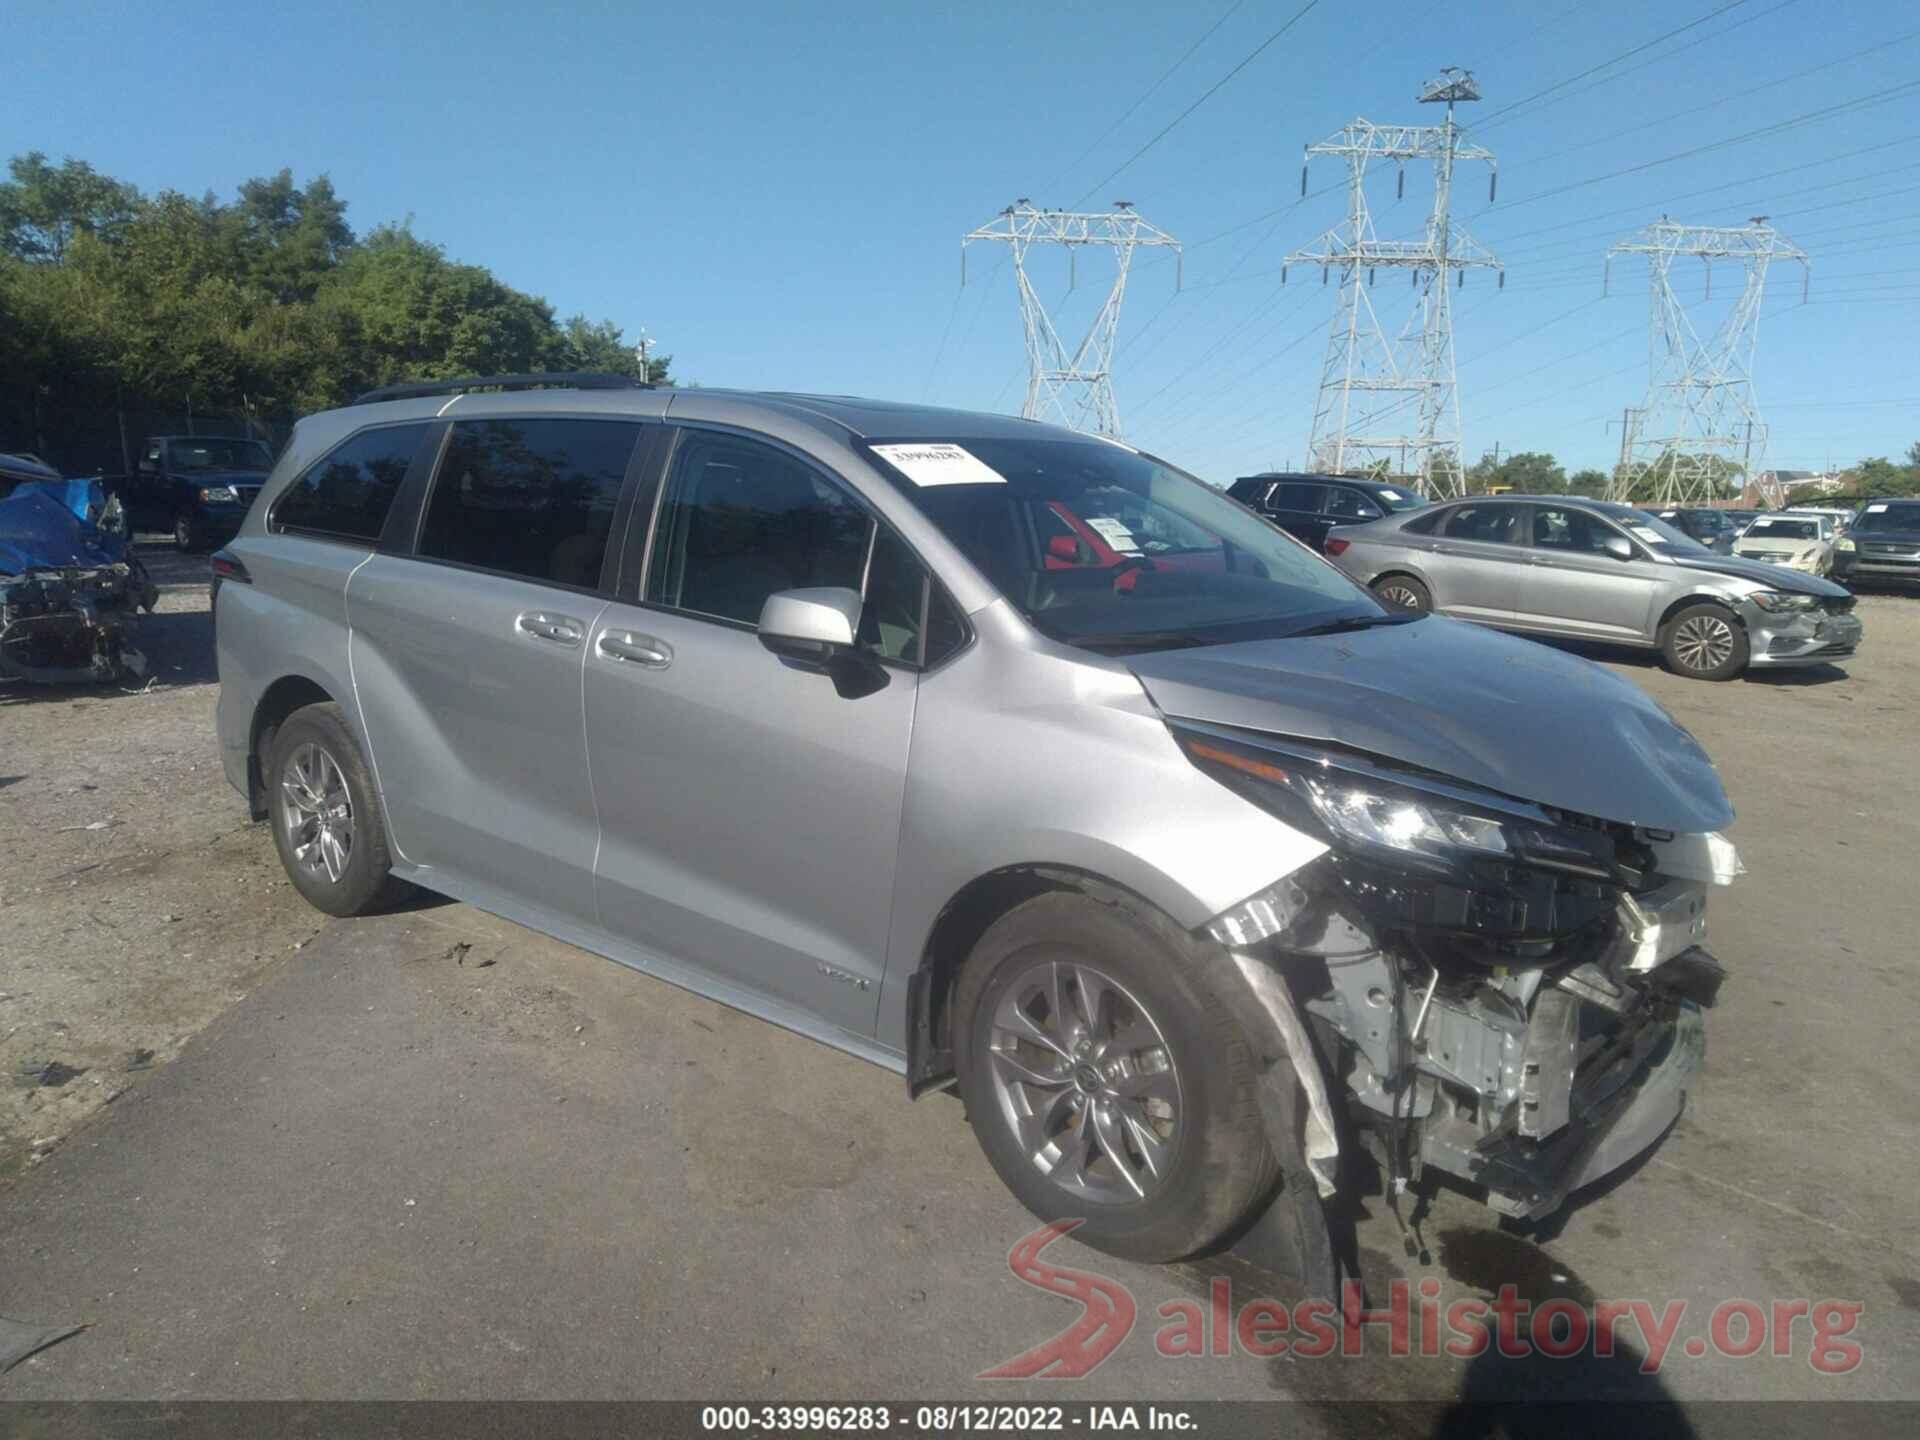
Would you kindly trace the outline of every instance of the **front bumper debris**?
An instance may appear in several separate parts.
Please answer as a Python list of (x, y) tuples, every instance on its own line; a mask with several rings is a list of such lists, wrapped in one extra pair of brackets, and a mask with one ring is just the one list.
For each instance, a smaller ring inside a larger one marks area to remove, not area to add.
[[(1410, 878), (1398, 884), (1329, 855), (1264, 893), (1263, 939), (1231, 947), (1244, 976), (1274, 979), (1288, 1004), (1262, 1003), (1307, 1035), (1323, 1085), (1305, 1073), (1307, 1159), (1324, 1193), (1332, 1186), (1337, 1137), (1349, 1126), (1379, 1138), (1395, 1193), (1430, 1168), (1483, 1190), (1487, 1205), (1503, 1215), (1527, 1219), (1550, 1213), (1574, 1190), (1617, 1169), (1658, 1141), (1680, 1113), (1704, 1053), (1703, 1010), (1713, 1004), (1725, 973), (1705, 948), (1707, 889), (1741, 872), (1737, 856), (1721, 836), (1623, 837), (1622, 847), (1645, 867), (1616, 887), (1568, 878), (1551, 882), (1552, 895), (1535, 894), (1537, 871), (1509, 870), (1497, 923), (1473, 918), (1487, 908), (1446, 905), (1446, 887)], [(1299, 1040), (1287, 1034), (1288, 1048), (1299, 1065)], [(1653, 871), (1664, 860), (1682, 874)]]
[(1843, 601), (1830, 601), (1823, 610), (1772, 614), (1750, 604), (1742, 606), (1748, 634), (1751, 666), (1761, 667), (1787, 667), (1827, 662), (1852, 655), (1862, 641), (1863, 629), (1860, 619), (1850, 612), (1854, 601), (1849, 597)]
[(135, 644), (141, 610), (152, 611), (157, 602), (158, 590), (136, 558), (108, 565), (31, 570), (21, 575), (0, 575), (0, 676), (36, 683), (103, 682), (147, 673), (147, 658)]

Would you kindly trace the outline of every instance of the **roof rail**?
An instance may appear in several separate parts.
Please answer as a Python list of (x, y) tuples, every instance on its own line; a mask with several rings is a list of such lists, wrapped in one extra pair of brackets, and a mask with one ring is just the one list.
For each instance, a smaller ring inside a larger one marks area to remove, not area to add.
[(481, 389), (514, 390), (550, 387), (599, 390), (656, 388), (649, 382), (613, 372), (546, 372), (542, 373), (460, 377), (441, 380), (398, 383), (370, 390), (355, 397), (350, 403), (356, 405), (395, 400), (458, 394)]

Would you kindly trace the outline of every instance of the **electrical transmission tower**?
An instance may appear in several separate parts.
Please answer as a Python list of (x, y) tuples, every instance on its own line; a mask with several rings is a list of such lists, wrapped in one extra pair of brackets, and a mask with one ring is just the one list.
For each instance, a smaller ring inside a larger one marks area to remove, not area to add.
[[(1017, 282), (1030, 374), (1022, 414), (1024, 418), (1056, 421), (1073, 428), (1119, 437), (1120, 421), (1112, 384), (1112, 363), (1119, 316), (1134, 250), (1143, 246), (1171, 247), (1176, 257), (1176, 287), (1179, 283), (1180, 247), (1176, 239), (1144, 221), (1127, 201), (1115, 201), (1112, 212), (1095, 214), (1036, 209), (1023, 197), (987, 224), (963, 236), (962, 283), (964, 287), (966, 247), (976, 240), (1008, 243)], [(1077, 251), (1086, 246), (1112, 247), (1116, 266), (1111, 289), (1081, 342), (1069, 352), (1034, 285), (1026, 261), (1035, 245), (1058, 245), (1067, 247), (1070, 291), (1077, 282)]]
[[(1616, 254), (1647, 257), (1651, 300), (1649, 386), (1643, 408), (1628, 410), (1612, 492), (1615, 499), (1642, 498), (1667, 506), (1714, 499), (1736, 469), (1749, 481), (1765, 451), (1767, 434), (1753, 398), (1752, 377), (1760, 312), (1768, 269), (1777, 260), (1799, 261), (1803, 271), (1803, 297), (1810, 278), (1807, 256), (1759, 216), (1738, 228), (1688, 226), (1664, 218), (1607, 250), (1605, 277)], [(1714, 260), (1736, 260), (1744, 267), (1744, 283), (1715, 330), (1703, 339), (1674, 289), (1673, 267), (1682, 257), (1701, 260), (1710, 300)], [(1784, 504), (1783, 493), (1764, 496), (1768, 505)]]
[[(1326, 274), (1339, 271), (1340, 299), (1331, 330), (1309, 444), (1314, 467), (1333, 473), (1386, 464), (1426, 494), (1464, 494), (1451, 294), (1472, 267), (1504, 271), (1498, 259), (1450, 221), (1450, 194), (1455, 164), (1464, 159), (1496, 164), (1490, 150), (1462, 142), (1453, 106), (1481, 98), (1472, 74), (1449, 66), (1418, 95), (1421, 103), (1445, 103), (1445, 122), (1434, 126), (1379, 125), (1359, 118), (1328, 139), (1306, 147), (1305, 156), (1338, 156), (1348, 164), (1347, 218), (1312, 246), (1287, 255), (1286, 264), (1317, 263)], [(1422, 239), (1411, 241), (1378, 240), (1363, 188), (1369, 164), (1389, 160), (1400, 166), (1397, 193), (1404, 195), (1406, 161), (1432, 162), (1435, 196)], [(1392, 338), (1381, 322), (1370, 293), (1379, 269), (1410, 271), (1415, 299), (1410, 315)], [(1307, 166), (1302, 165), (1302, 195), (1306, 194)]]

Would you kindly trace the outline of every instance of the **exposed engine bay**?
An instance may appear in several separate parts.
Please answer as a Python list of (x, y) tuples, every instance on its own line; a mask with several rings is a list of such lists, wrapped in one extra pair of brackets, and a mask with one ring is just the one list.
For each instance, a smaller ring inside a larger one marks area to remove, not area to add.
[(123, 537), (102, 529), (44, 493), (16, 493), (0, 503), (0, 677), (39, 683), (99, 682), (147, 672), (147, 658), (135, 644), (141, 610), (151, 613), (158, 600), (157, 588), (138, 559), (126, 552)]
[[(1224, 730), (1185, 732), (1188, 753), (1234, 788), (1253, 787), (1276, 809), (1283, 789), (1319, 815), (1334, 848), (1210, 924), (1210, 933), (1241, 956), (1262, 961), (1284, 983), (1332, 1096), (1336, 1123), (1373, 1137), (1396, 1198), (1431, 1168), (1484, 1189), (1488, 1205), (1513, 1218), (1536, 1218), (1653, 1144), (1676, 1119), (1704, 1052), (1703, 1009), (1713, 1005), (1724, 971), (1705, 947), (1707, 890), (1741, 873), (1732, 846), (1717, 834), (1679, 835), (1501, 800), (1504, 810), (1434, 778), (1397, 775), (1361, 760), (1337, 771), (1267, 745), (1236, 744)], [(1331, 1165), (1315, 1166), (1324, 1190), (1332, 1189)]]

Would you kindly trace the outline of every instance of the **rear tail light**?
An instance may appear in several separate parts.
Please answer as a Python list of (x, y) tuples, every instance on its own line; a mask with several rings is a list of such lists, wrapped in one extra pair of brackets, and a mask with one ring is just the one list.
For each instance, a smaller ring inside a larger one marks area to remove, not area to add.
[(227, 550), (213, 552), (210, 558), (210, 568), (215, 586), (224, 581), (251, 584), (251, 578), (243, 562)]
[(1325, 551), (1328, 555), (1337, 557), (1345, 552), (1350, 546), (1351, 542), (1345, 538), (1331, 537), (1325, 542)]

